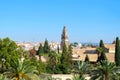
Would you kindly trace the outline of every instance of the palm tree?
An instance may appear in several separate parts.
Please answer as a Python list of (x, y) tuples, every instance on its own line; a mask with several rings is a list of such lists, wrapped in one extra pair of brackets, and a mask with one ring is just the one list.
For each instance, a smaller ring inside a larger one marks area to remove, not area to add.
[(0, 80), (8, 80), (5, 75), (1, 74), (0, 75)]
[(79, 73), (79, 78), (84, 77), (85, 74), (89, 73), (90, 68), (90, 64), (89, 64), (85, 62), (79, 61), (78, 60), (77, 65), (74, 66), (73, 72), (77, 73), (78, 75)]
[(47, 77), (48, 78), (44, 80), (61, 80), (61, 78), (57, 78)]
[(99, 47), (96, 49), (98, 56), (97, 62), (102, 62), (103, 60), (107, 60), (107, 58), (105, 54), (105, 50), (101, 47)]
[(103, 52), (103, 48), (99, 47), (98, 48), (97, 46), (96, 51), (98, 54), (98, 55), (102, 53)]
[(119, 79), (115, 79), (118, 78), (118, 74), (120, 74), (120, 68), (119, 67), (115, 67), (117, 66), (113, 63), (112, 62), (108, 62), (106, 59), (104, 62), (103, 60), (100, 66), (99, 66), (91, 72), (91, 80), (97, 80), (95, 79), (102, 80), (119, 80), (120, 78)]
[(100, 56), (103, 51), (103, 48), (99, 47), (95, 49), (97, 50), (96, 51), (98, 55), (98, 60), (97, 61), (101, 60), (100, 59)]
[[(7, 73), (11, 75), (9, 76), (14, 80), (19, 80), (23, 79), (28, 80), (39, 80), (37, 79), (38, 77), (34, 74), (38, 71), (36, 71), (36, 67), (32, 66), (28, 60), (24, 61), (18, 60), (17, 61), (13, 61), (13, 64), (11, 69), (10, 72)], [(32, 78), (37, 78), (35, 79)]]
[(85, 80), (85, 78), (83, 77), (79, 78), (79, 75), (74, 75), (72, 79), (73, 80)]

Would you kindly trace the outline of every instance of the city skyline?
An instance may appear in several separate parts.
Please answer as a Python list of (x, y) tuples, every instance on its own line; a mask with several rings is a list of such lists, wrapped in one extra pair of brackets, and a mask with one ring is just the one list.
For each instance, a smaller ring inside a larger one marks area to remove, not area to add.
[(60, 42), (61, 40), (61, 36), (63, 27), (66, 26), (70, 42), (82, 42), (99, 43), (100, 39), (101, 39), (106, 43), (111, 43), (117, 36), (120, 37), (120, 10), (120, 1), (118, 0), (91, 0), (75, 0), (77, 1), (71, 0), (67, 1), (63, 0), (36, 0), (1, 0), (0, 3), (0, 12), (1, 10), (0, 17), (0, 38), (8, 37), (13, 40), (16, 41), (27, 41), (38, 42), (36, 41), (43, 42), (47, 37), (48, 41), (55, 41)]

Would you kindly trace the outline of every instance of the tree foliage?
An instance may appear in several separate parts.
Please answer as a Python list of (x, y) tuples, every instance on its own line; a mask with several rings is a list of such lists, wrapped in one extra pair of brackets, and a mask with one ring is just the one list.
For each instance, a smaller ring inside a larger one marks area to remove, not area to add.
[(38, 53), (37, 53), (39, 56), (44, 53), (42, 44), (41, 43), (38, 49)]
[(76, 65), (73, 66), (73, 71), (75, 74), (79, 74), (79, 78), (81, 78), (85, 76), (85, 74), (89, 73), (90, 69), (90, 64), (85, 62), (79, 61), (78, 61)]
[(103, 51), (103, 48), (101, 47), (97, 47), (96, 50), (99, 56)]
[(36, 53), (37, 53), (35, 49), (35, 47), (32, 48), (34, 49), (29, 50), (30, 55), (28, 56), (32, 57), (35, 57)]
[(68, 50), (68, 64), (70, 67), (71, 69), (72, 65), (72, 45), (69, 45)]
[(72, 64), (72, 47), (73, 46), (69, 45), (68, 50), (65, 44), (63, 47), (62, 54), (60, 59), (61, 63), (62, 64), (67, 67), (67, 72), (65, 73), (67, 73), (71, 70)]
[(50, 47), (48, 43), (48, 42), (47, 38), (44, 43), (44, 49), (43, 47), (44, 53), (50, 53)]
[[(21, 80), (21, 79), (25, 79), (25, 80), (39, 80), (37, 79), (37, 75), (35, 73), (37, 73), (36, 67), (32, 65), (31, 64), (29, 60), (22, 61), (18, 59), (18, 60), (15, 61), (12, 61), (13, 62), (13, 64), (10, 70), (9, 70), (9, 72), (7, 72), (10, 76), (11, 79), (15, 79), (15, 80)], [(35, 77), (34, 76), (35, 76)], [(34, 78), (35, 78), (35, 79)]]
[(100, 40), (99, 48), (100, 47), (105, 48), (103, 40)]
[[(92, 71), (91, 72), (91, 80), (116, 80), (120, 80), (119, 75), (120, 73), (119, 74), (120, 70), (120, 69), (118, 66), (117, 68), (115, 64), (110, 62), (106, 60), (105, 60), (101, 62), (103, 63)], [(119, 79), (118, 79), (118, 78), (119, 78)]]
[(100, 43), (98, 48), (96, 49), (98, 53), (98, 60), (96, 61), (100, 62), (104, 60), (107, 60), (107, 58), (105, 54), (105, 50), (106, 52), (105, 47), (103, 41), (104, 40), (100, 40)]
[(76, 43), (75, 41), (72, 45), (75, 47), (79, 46), (78, 45), (77, 41)]
[(107, 60), (107, 58), (105, 54), (105, 52), (102, 52), (100, 56), (100, 61)]
[(38, 73), (38, 75), (43, 74), (41, 73), (46, 73), (46, 64), (44, 62), (40, 61), (38, 61), (36, 65), (35, 65), (37, 69)]
[(115, 52), (115, 60), (116, 66), (120, 66), (120, 44), (118, 36), (116, 39)]
[(86, 60), (84, 61), (89, 63), (89, 59), (88, 55), (86, 55), (85, 59)]
[(70, 73), (72, 66), (72, 46), (70, 45), (68, 50), (66, 46), (67, 45), (63, 46), (63, 49), (62, 54), (58, 54), (54, 51), (51, 51), (51, 52), (48, 57), (49, 57), (49, 58), (47, 66), (47, 72), (50, 73), (62, 74), (63, 72), (63, 74)]
[(9, 80), (5, 75), (1, 74), (0, 75), (0, 80)]
[(83, 77), (80, 78), (79, 75), (75, 74), (72, 79), (73, 80), (87, 80)]
[(62, 64), (66, 64), (67, 62), (67, 56), (68, 50), (66, 45), (64, 45), (62, 51), (61, 59), (60, 59)]
[(58, 61), (56, 52), (52, 51), (49, 55), (49, 61), (48, 59), (47, 69), (48, 73), (55, 73), (55, 68), (57, 64)]
[(3, 38), (5, 39), (0, 39), (0, 62), (2, 63), (2, 67), (1, 65), (0, 67), (2, 71), (0, 72), (3, 72), (11, 67), (11, 65), (14, 65), (10, 62), (15, 61), (16, 61), (16, 60), (21, 58), (22, 54), (22, 49), (19, 47), (18, 47), (16, 43), (8, 38)]
[(58, 53), (60, 53), (60, 49), (58, 45), (57, 49)]

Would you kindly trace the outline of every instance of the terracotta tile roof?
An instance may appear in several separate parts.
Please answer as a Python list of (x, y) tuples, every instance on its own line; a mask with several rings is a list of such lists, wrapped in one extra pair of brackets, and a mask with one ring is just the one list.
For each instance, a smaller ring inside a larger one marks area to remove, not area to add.
[(106, 55), (107, 59), (111, 62), (112, 62), (116, 61), (114, 60), (115, 54), (113, 53), (106, 53)]
[(105, 44), (105, 47), (109, 49), (111, 48), (115, 49), (115, 44)]
[[(73, 49), (73, 54), (76, 54), (80, 56), (79, 58), (74, 59), (72, 60), (77, 60), (84, 61), (86, 56), (86, 54), (84, 53), (86, 49), (89, 50), (87, 49), (92, 50), (97, 50), (94, 48), (87, 48), (85, 49)], [(87, 53), (88, 56), (90, 61), (92, 62), (96, 62), (98, 57), (97, 53), (91, 54), (92, 53)], [(114, 53), (106, 53), (106, 55), (107, 59), (111, 62), (114, 62)], [(113, 46), (113, 45), (112, 44), (112, 46)]]

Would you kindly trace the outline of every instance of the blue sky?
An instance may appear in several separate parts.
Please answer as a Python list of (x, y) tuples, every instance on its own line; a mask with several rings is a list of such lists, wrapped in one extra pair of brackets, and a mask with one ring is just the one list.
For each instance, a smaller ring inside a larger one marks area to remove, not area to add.
[(120, 37), (120, 0), (0, 0), (0, 38), (9, 37), (13, 40), (18, 41), (44, 41), (46, 37), (49, 41), (58, 41), (60, 42), (62, 30), (64, 25), (66, 25), (69, 36), (70, 43), (71, 42), (75, 42), (73, 41), (82, 42), (99, 42), (100, 39), (103, 39), (105, 43), (107, 43), (112, 42), (115, 38), (116, 36)]

